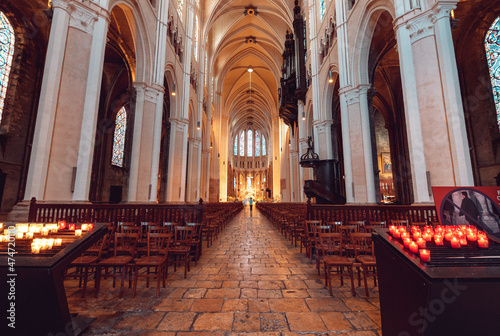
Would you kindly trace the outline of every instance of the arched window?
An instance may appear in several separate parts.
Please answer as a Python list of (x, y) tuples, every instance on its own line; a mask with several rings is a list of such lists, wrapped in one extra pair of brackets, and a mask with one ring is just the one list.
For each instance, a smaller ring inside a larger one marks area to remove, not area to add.
[(194, 56), (196, 61), (198, 61), (198, 26), (198, 16), (195, 16), (195, 20), (193, 36), (194, 44), (193, 42), (194, 48)]
[(497, 18), (490, 27), (486, 35), (485, 40), (485, 45), (486, 53), (490, 75), (490, 78), (492, 86), (497, 115), (497, 123), (500, 129), (500, 17)]
[(253, 134), (252, 130), (249, 129), (247, 132), (247, 156), (249, 157), (253, 156)]
[(236, 134), (234, 141), (234, 155), (236, 156), (238, 153), (237, 148), (238, 150), (238, 138)]
[(178, 0), (177, 3), (177, 10), (179, 14), (179, 16), (182, 20), (183, 6), (184, 1), (182, 0)]
[(325, 0), (321, 0), (320, 3), (320, 19), (322, 22), (325, 15), (326, 9), (326, 2)]
[(255, 156), (260, 156), (261, 151), (260, 146), (260, 135), (259, 131), (256, 130), (255, 133)]
[(245, 140), (245, 135), (244, 131), (241, 131), (240, 138), (240, 156), (244, 156), (245, 154), (244, 148)]
[(262, 154), (264, 157), (267, 153), (266, 152), (266, 142), (265, 137), (262, 133)]
[(0, 123), (2, 118), (8, 84), (10, 71), (11, 68), (14, 50), (15, 36), (14, 31), (12, 26), (6, 17), (3, 12), (0, 11)]
[(125, 137), (127, 122), (127, 116), (125, 107), (123, 107), (116, 113), (115, 125), (114, 138), (113, 143), (112, 164), (119, 167), (123, 167), (124, 152), (125, 146)]

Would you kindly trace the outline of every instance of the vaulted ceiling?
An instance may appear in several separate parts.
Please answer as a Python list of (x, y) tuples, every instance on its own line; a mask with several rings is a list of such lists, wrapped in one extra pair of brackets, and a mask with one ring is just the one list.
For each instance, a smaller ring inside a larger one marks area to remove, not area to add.
[[(231, 136), (250, 121), (261, 128), (265, 133), (270, 133), (271, 120), (278, 116), (278, 89), (281, 76), (282, 54), (287, 30), (292, 30), (294, 0), (279, 0), (273, 1), (255, 0), (251, 1), (205, 0), (206, 46), (209, 57), (209, 63), (214, 79), (214, 93), (220, 95), (222, 116), (228, 117)], [(247, 72), (251, 66), (253, 72)]]

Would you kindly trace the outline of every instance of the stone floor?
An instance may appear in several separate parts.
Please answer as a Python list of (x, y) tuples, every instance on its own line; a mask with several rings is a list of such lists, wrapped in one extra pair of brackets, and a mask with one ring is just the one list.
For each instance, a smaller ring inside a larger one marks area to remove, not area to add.
[[(193, 265), (187, 279), (183, 279), (183, 269), (169, 270), (169, 279), (166, 288), (162, 288), (160, 298), (155, 297), (156, 288), (145, 289), (145, 281), (139, 282), (137, 296), (133, 299), (131, 289), (127, 287), (123, 298), (118, 299), (118, 287), (113, 289), (111, 280), (104, 281), (98, 298), (94, 299), (93, 280), (90, 284), (86, 298), (81, 298), (77, 280), (66, 280), (65, 284), (70, 311), (80, 316), (97, 318), (82, 335), (162, 335), (166, 336), (211, 335), (272, 335), (281, 336), (304, 335), (326, 335), (381, 336), (378, 292), (376, 288), (370, 288), (370, 297), (366, 297), (362, 286), (356, 288), (357, 297), (353, 297), (347, 285), (335, 284), (333, 298), (329, 293), (322, 276), (318, 276), (315, 265), (279, 233), (259, 211), (254, 209), (252, 214), (247, 207), (226, 228), (211, 248), (205, 248), (197, 266)], [(368, 284), (373, 287), (373, 281)]]

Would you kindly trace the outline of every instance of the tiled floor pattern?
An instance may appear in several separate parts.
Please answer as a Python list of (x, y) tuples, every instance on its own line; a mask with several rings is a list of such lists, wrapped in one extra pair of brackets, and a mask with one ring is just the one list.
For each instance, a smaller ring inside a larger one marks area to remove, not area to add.
[(90, 284), (86, 298), (81, 298), (77, 280), (66, 280), (66, 290), (71, 313), (77, 313), (81, 316), (97, 318), (83, 335), (146, 335), (150, 336), (261, 335), (289, 336), (296, 335), (333, 335), (372, 336), (381, 335), (378, 290), (371, 287), (369, 299), (365, 296), (363, 287), (356, 287), (357, 296), (353, 297), (348, 286), (335, 283), (333, 298), (329, 293), (322, 276), (318, 276), (315, 265), (277, 231), (272, 226), (264, 216), (254, 209), (252, 215), (247, 207), (231, 222), (210, 249), (205, 248), (197, 266), (193, 265), (187, 279), (183, 279), (183, 269), (169, 270), (169, 280), (166, 288), (162, 288), (160, 298), (155, 297), (156, 288), (145, 289), (145, 281), (139, 282), (137, 296), (133, 299), (131, 289), (127, 288), (123, 298), (118, 299), (118, 287), (113, 289), (111, 280), (104, 280), (98, 299), (94, 299), (93, 280)]

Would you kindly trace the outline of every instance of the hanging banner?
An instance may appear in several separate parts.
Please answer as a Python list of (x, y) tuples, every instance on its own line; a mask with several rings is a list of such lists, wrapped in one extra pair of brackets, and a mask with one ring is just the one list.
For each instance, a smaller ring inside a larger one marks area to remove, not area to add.
[(481, 228), (498, 241), (500, 240), (500, 187), (432, 187), (437, 211), (440, 223), (444, 225), (476, 225)]

